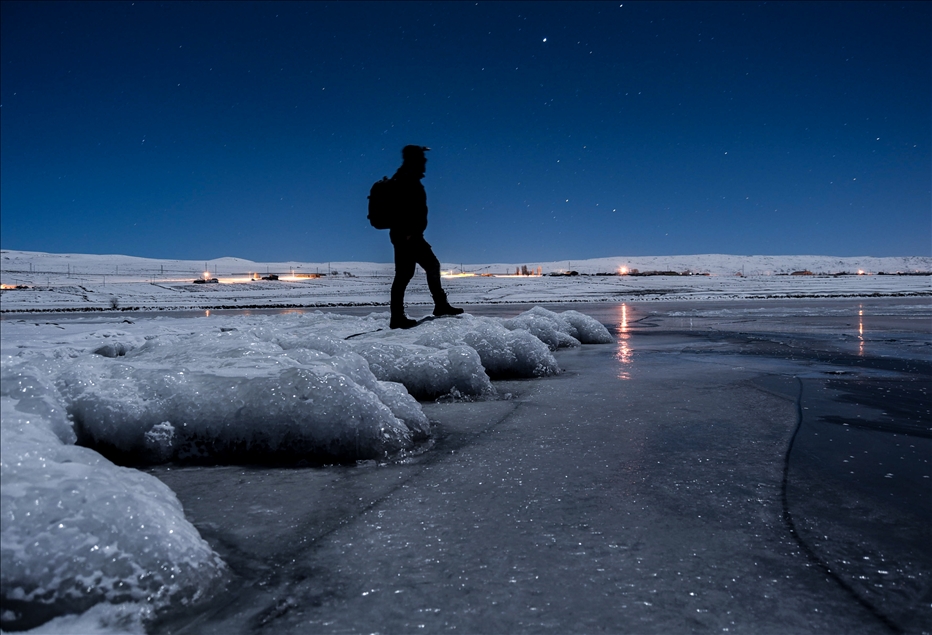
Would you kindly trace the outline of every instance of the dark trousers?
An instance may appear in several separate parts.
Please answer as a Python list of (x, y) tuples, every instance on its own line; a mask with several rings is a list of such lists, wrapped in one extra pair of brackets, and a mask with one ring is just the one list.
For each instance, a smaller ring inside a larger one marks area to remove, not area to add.
[(393, 238), (395, 270), (395, 275), (391, 289), (391, 313), (395, 316), (404, 315), (404, 295), (407, 286), (414, 275), (416, 265), (420, 265), (425, 271), (430, 292), (434, 301), (435, 305), (444, 305), (447, 300), (441, 285), (440, 270), (440, 264), (429, 245), (421, 234), (406, 240), (402, 237)]

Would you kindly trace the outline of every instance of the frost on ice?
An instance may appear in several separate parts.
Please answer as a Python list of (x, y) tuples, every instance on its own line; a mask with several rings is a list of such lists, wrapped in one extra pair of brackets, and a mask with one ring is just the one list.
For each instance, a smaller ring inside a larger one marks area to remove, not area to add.
[(53, 387), (28, 368), (4, 368), (0, 401), (0, 443), (2, 450), (0, 485), (0, 584), (3, 600), (2, 626), (19, 628), (34, 626), (56, 615), (81, 612), (100, 602), (145, 602), (154, 608), (192, 603), (203, 597), (223, 578), (225, 566), (185, 517), (175, 494), (158, 479), (136, 470), (116, 466), (92, 450), (74, 445), (75, 437)]
[(384, 457), (410, 448), (430, 435), (430, 425), (417, 401), (449, 394), (491, 398), (496, 392), (489, 378), (546, 376), (560, 372), (551, 350), (583, 343), (612, 341), (604, 326), (574, 310), (557, 314), (537, 307), (510, 320), (464, 316), (430, 321), (408, 331), (389, 331), (386, 313), (362, 318), (320, 313), (297, 315), (220, 317), (190, 319), (154, 318), (117, 330), (71, 329), (45, 340), (25, 334), (14, 347), (5, 333), (2, 363), (2, 462), (2, 527), (0, 531), (2, 627), (22, 628), (106, 602), (116, 604), (140, 603), (147, 611), (205, 599), (224, 578), (226, 566), (186, 520), (175, 495), (155, 477), (111, 463), (93, 448), (127, 465), (192, 460), (204, 463), (239, 461), (351, 460)]

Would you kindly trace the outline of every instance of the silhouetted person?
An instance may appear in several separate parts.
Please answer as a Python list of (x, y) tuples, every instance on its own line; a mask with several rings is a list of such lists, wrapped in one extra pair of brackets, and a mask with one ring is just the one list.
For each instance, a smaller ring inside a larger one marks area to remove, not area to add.
[(396, 183), (397, 204), (395, 217), (390, 228), (390, 238), (394, 248), (395, 276), (391, 290), (391, 328), (410, 328), (416, 325), (416, 321), (406, 317), (404, 309), (404, 296), (407, 285), (413, 277), (416, 265), (420, 265), (425, 271), (429, 289), (435, 305), (433, 315), (438, 316), (457, 315), (463, 313), (463, 309), (450, 306), (441, 285), (440, 264), (423, 235), (427, 225), (427, 213), (426, 192), (421, 182), (424, 176), (427, 161), (425, 153), (429, 148), (409, 144), (402, 149), (403, 162), (392, 178)]

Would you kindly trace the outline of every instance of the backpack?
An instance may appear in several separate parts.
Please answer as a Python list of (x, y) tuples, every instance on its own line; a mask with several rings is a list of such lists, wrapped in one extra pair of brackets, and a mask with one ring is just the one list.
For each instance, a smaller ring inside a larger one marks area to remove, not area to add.
[(372, 185), (368, 199), (368, 218), (372, 226), (377, 229), (390, 229), (395, 218), (396, 204), (396, 182), (388, 177), (384, 177)]

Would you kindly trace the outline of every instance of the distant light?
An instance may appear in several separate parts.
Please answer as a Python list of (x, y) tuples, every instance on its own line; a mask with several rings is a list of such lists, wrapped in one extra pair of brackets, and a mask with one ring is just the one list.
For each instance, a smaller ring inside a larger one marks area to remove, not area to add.
[(543, 38), (543, 42), (546, 42), (547, 40), (547, 38)]

